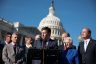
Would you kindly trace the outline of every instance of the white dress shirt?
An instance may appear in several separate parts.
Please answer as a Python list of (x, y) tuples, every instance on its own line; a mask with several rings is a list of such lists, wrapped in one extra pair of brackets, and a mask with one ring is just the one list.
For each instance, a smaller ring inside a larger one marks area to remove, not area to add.
[(87, 47), (89, 43), (90, 39), (86, 39), (85, 41), (84, 39), (84, 47), (85, 53), (87, 48)]
[(16, 45), (14, 42), (11, 42), (11, 43), (13, 46)]
[(6, 42), (5, 40), (5, 44), (9, 44)]

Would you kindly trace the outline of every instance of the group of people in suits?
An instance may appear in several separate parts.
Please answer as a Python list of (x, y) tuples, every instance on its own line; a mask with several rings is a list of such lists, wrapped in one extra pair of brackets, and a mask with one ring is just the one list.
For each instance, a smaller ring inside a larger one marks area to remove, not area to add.
[(18, 38), (18, 33), (13, 33), (11, 38), (11, 42), (10, 43), (5, 45), (2, 52), (2, 58), (5, 64), (26, 64), (25, 50), (22, 46), (19, 45)]
[(81, 35), (83, 39), (83, 40), (79, 45), (78, 49), (79, 55), (80, 64), (96, 64), (96, 40), (92, 39), (91, 34), (91, 30), (88, 28), (84, 28), (81, 33)]
[[(57, 41), (51, 39), (50, 37), (51, 33), (51, 29), (47, 27), (43, 27), (41, 31), (41, 35), (37, 35), (34, 41), (33, 38), (30, 36), (25, 37), (25, 43), (24, 45), (20, 45), (18, 38), (18, 33), (16, 32), (11, 35), (12, 34), (8, 33), (7, 34), (5, 38), (5, 41), (2, 43), (6, 43), (2, 45), (0, 42), (0, 64), (42, 64), (41, 60), (32, 60), (31, 55), (32, 55), (30, 51), (33, 49), (56, 49), (60, 50), (60, 56), (59, 60), (60, 60), (59, 64), (96, 64), (96, 42), (93, 38), (92, 40), (91, 34), (91, 30), (88, 28), (83, 28), (81, 34), (82, 39), (83, 37), (82, 43), (81, 41), (79, 45), (77, 49), (75, 45), (73, 45), (73, 41), (72, 38), (71, 38), (69, 33), (65, 32), (63, 33), (61, 37), (62, 37), (62, 41), (60, 45), (58, 47), (58, 45)], [(45, 64), (56, 64), (56, 62), (51, 59), (52, 62), (45, 62)]]

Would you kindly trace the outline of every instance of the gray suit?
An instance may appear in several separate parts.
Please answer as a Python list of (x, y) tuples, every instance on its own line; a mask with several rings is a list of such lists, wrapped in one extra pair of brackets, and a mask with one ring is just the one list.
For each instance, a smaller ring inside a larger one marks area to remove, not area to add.
[(3, 50), (2, 56), (4, 56), (2, 58), (5, 63), (6, 64), (25, 64), (26, 63), (25, 52), (24, 48), (22, 46), (18, 45), (16, 45), (16, 52), (15, 54), (14, 49), (12, 43), (5, 45), (4, 49)]

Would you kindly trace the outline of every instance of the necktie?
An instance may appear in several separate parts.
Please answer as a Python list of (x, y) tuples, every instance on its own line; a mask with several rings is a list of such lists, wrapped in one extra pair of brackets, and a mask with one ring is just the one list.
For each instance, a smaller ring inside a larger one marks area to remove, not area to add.
[(84, 42), (84, 48), (86, 52), (87, 46), (87, 41)]
[(44, 41), (43, 43), (43, 48), (47, 47), (46, 46), (46, 43)]
[(13, 48), (14, 48), (15, 55), (16, 53), (16, 45), (15, 44)]
[(46, 41), (43, 41), (43, 48), (46, 48)]

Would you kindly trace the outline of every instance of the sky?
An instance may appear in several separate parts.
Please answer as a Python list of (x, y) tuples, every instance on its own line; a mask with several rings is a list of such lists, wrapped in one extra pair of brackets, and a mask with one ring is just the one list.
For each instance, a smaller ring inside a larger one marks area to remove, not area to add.
[[(83, 27), (87, 27), (91, 29), (92, 33), (92, 38), (96, 39), (96, 0), (54, 0), (55, 11), (55, 15), (59, 18), (60, 18), (61, 22), (62, 23), (65, 30), (65, 31), (69, 32), (72, 38), (75, 45), (78, 45), (78, 35), (79, 37), (81, 30), (82, 32)], [(11, 22), (16, 22), (18, 21), (26, 26), (33, 26), (38, 27), (39, 24), (42, 19), (47, 16), (49, 11), (48, 12), (51, 2), (51, 0), (0, 0), (0, 18), (3, 18)]]

